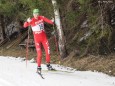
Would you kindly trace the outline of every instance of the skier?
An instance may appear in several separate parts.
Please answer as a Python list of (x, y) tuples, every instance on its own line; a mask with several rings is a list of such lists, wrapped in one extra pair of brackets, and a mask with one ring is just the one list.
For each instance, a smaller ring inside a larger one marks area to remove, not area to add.
[(37, 66), (38, 64), (37, 68), (37, 72), (41, 72), (41, 64), (42, 54), (41, 45), (39, 44), (42, 44), (45, 50), (46, 56), (46, 63), (48, 70), (53, 70), (52, 66), (50, 64), (50, 52), (48, 40), (44, 29), (44, 22), (46, 22), (53, 25), (55, 23), (51, 20), (50, 20), (47, 18), (43, 16), (40, 16), (39, 13), (39, 9), (34, 9), (33, 12), (33, 18), (32, 19), (28, 18), (26, 22), (24, 24), (25, 29), (26, 27), (31, 26), (32, 28), (33, 33), (34, 37), (35, 45), (37, 53)]

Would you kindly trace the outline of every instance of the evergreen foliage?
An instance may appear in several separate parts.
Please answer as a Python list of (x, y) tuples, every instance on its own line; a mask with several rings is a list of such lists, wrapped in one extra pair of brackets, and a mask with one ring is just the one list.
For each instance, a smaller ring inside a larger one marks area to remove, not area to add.
[(28, 17), (32, 17), (32, 10), (36, 8), (39, 8), (40, 9), (40, 13), (44, 15), (45, 16), (47, 16), (51, 18), (52, 16), (53, 18), (53, 11), (51, 2), (47, 1), (49, 0), (44, 1), (40, 0), (1, 0), (0, 3), (0, 14), (6, 16), (12, 17), (12, 16), (16, 18), (22, 19), (23, 20), (27, 18)]
[[(108, 49), (103, 51), (109, 52), (107, 51), (111, 52), (109, 48), (114, 45), (111, 45), (111, 38), (112, 30), (113, 32), (111, 25), (107, 22), (109, 21), (108, 18), (109, 17), (108, 10), (110, 10), (111, 6), (112, 5), (106, 4), (102, 4), (98, 3), (98, 0), (57, 0), (61, 15), (61, 19), (64, 32), (66, 37), (67, 43), (68, 52), (70, 52), (74, 50), (79, 47), (80, 47), (80, 51), (83, 53), (90, 50), (91, 53), (99, 53), (99, 47), (103, 45), (104, 44)], [(32, 17), (32, 10), (35, 8), (39, 8), (40, 10), (40, 14), (41, 14), (49, 18), (51, 18), (54, 16), (53, 11), (51, 0), (0, 0), (0, 15), (4, 15), (4, 16), (9, 18), (13, 20), (16, 19), (24, 21), (29, 17)], [(87, 38), (82, 41), (79, 41), (83, 36), (84, 38), (86, 33), (91, 33)], [(85, 21), (87, 21), (85, 25), (87, 27), (81, 27)], [(100, 42), (103, 38), (105, 39), (101, 45)], [(112, 43), (114, 43), (113, 41)]]

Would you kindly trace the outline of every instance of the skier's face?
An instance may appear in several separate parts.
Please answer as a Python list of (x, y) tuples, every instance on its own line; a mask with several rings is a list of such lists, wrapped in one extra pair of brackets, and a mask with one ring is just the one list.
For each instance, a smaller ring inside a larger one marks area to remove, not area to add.
[(33, 13), (34, 18), (37, 18), (39, 15), (39, 13)]

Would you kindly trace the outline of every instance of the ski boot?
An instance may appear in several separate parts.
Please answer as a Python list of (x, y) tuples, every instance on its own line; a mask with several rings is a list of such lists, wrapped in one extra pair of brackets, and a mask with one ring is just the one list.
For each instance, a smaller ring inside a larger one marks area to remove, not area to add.
[(47, 64), (47, 68), (48, 70), (55, 71), (54, 67), (53, 69), (52, 66), (49, 64)]
[(41, 67), (37, 67), (37, 73), (41, 73)]

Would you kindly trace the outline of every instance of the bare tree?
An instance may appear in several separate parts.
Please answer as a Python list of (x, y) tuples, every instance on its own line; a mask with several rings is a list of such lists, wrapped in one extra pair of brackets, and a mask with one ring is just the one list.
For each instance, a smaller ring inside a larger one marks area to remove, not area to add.
[(61, 57), (61, 58), (65, 58), (67, 55), (65, 43), (65, 39), (64, 34), (62, 28), (60, 17), (59, 10), (59, 8), (58, 8), (56, 0), (52, 0), (52, 2), (54, 9), (55, 23), (57, 28), (58, 36), (59, 52)]

